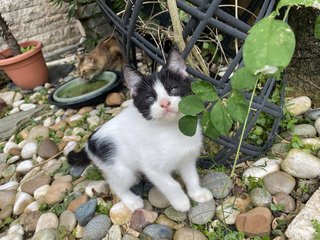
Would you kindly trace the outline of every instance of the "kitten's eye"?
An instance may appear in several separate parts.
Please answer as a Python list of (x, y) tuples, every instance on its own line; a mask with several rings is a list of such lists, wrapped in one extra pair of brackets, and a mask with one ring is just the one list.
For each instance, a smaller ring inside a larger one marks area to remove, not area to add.
[(155, 100), (156, 99), (152, 96), (148, 96), (145, 98), (146, 102), (151, 103), (153, 103)]
[(172, 87), (169, 92), (171, 95), (177, 94), (178, 92), (178, 87)]

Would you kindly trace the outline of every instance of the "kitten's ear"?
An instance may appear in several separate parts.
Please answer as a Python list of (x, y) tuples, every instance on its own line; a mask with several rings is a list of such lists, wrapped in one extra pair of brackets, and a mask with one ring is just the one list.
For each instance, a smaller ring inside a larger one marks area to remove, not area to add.
[(173, 49), (169, 54), (166, 66), (167, 69), (180, 75), (183, 79), (188, 77), (188, 74), (186, 70), (186, 66), (184, 60), (181, 55), (180, 52), (175, 49)]
[(127, 84), (127, 85), (131, 91), (131, 95), (134, 96), (137, 94), (137, 87), (139, 83), (143, 80), (143, 75), (133, 68), (131, 66), (127, 65), (123, 67), (123, 75), (125, 80)]

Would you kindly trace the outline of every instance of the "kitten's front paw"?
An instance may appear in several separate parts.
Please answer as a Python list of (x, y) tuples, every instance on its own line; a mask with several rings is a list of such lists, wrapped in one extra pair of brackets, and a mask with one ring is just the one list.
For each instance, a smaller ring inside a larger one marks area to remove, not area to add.
[(212, 194), (208, 189), (204, 188), (199, 188), (201, 189), (196, 189), (198, 190), (191, 192), (193, 193), (189, 193), (189, 196), (195, 201), (200, 203), (209, 201), (209, 200), (213, 199), (213, 195)]
[(172, 202), (171, 203), (172, 207), (176, 210), (181, 212), (185, 212), (189, 211), (190, 207), (190, 202), (187, 196), (183, 196), (185, 197), (175, 198), (176, 199)]
[(137, 209), (143, 208), (144, 206), (143, 200), (140, 197), (136, 196), (137, 197), (123, 199), (124, 204), (133, 212)]

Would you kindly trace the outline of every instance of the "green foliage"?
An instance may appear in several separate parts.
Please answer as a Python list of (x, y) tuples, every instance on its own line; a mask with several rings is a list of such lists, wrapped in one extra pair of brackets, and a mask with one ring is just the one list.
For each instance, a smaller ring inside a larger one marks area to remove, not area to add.
[(215, 228), (213, 229), (215, 230), (209, 229), (204, 225), (193, 225), (192, 228), (196, 229), (202, 232), (208, 239), (209, 240), (243, 240), (245, 236), (243, 232), (241, 232), (233, 231), (229, 229), (220, 222), (219, 222)]
[(20, 49), (21, 53), (25, 53), (35, 48), (35, 46), (33, 45), (29, 45), (31, 46), (24, 47), (20, 47)]
[(40, 212), (44, 213), (48, 211), (49, 209), (49, 205), (46, 203), (42, 203), (41, 205), (40, 203), (39, 210)]
[(314, 30), (314, 35), (316, 39), (320, 40), (320, 17), (319, 15), (316, 19)]
[(94, 2), (94, 0), (59, 0), (48, 0), (53, 3), (53, 5), (59, 8), (60, 8), (64, 5), (62, 4), (68, 4), (68, 13), (67, 18), (70, 19), (75, 16), (77, 9), (81, 6), (87, 5), (88, 4), (92, 2)]
[(14, 220), (14, 219), (10, 217), (6, 217), (2, 222), (0, 225), (0, 231), (2, 231), (7, 225), (8, 227), (10, 223), (11, 224)]
[(270, 237), (268, 236), (260, 236), (262, 237), (258, 236), (256, 236), (252, 239), (255, 240), (270, 240)]
[(70, 194), (67, 192), (66, 191), (66, 195), (63, 201), (63, 203), (55, 205), (51, 207), (50, 212), (51, 212), (58, 216), (64, 211), (66, 210), (71, 201), (75, 199), (76, 197), (76, 195), (72, 194)]
[(99, 213), (107, 215), (109, 215), (109, 212), (112, 206), (112, 204), (113, 203), (109, 202), (104, 203), (106, 204), (100, 203), (96, 206), (96, 212)]
[(227, 108), (228, 111), (233, 119), (233, 120), (237, 121), (241, 123), (244, 123), (245, 120), (247, 115), (248, 109), (248, 105), (243, 94), (242, 93), (238, 91), (234, 91), (231, 96), (232, 97), (229, 97), (226, 104)]
[(61, 166), (59, 170), (57, 171), (59, 172), (63, 174), (63, 175), (67, 175), (69, 173), (70, 167), (70, 166), (67, 161), (64, 161)]
[(284, 130), (287, 130), (292, 131), (295, 125), (296, 124), (300, 121), (299, 120), (297, 117), (293, 116), (286, 110), (284, 110), (284, 117), (281, 122), (280, 125)]
[(59, 143), (60, 143), (62, 139), (57, 135), (56, 131), (55, 131), (51, 129), (49, 129), (49, 138), (53, 140), (54, 142), (58, 144)]
[(255, 188), (264, 188), (263, 180), (260, 178), (249, 176), (245, 179), (247, 182), (248, 190), (250, 191)]
[(96, 167), (94, 166), (87, 168), (85, 172), (85, 175), (84, 175), (87, 180), (103, 180), (104, 178), (101, 171)]
[(218, 101), (214, 106), (211, 111), (210, 116), (213, 125), (219, 133), (223, 135), (227, 135), (229, 132), (232, 126), (233, 122), (231, 117), (227, 110), (227, 108), (223, 105), (221, 101)]
[(299, 136), (298, 135), (294, 135), (291, 140), (290, 142), (290, 146), (291, 148), (300, 149), (304, 147), (304, 145), (301, 140)]
[(179, 109), (183, 114), (188, 115), (195, 116), (205, 110), (203, 102), (201, 99), (196, 96), (192, 95), (191, 95), (183, 98), (179, 103)]
[(198, 82), (193, 82), (191, 86), (193, 92), (197, 97), (203, 101), (214, 101), (218, 100), (218, 96), (217, 94), (214, 86), (208, 82), (202, 81), (196, 81)]
[(244, 67), (238, 69), (233, 75), (231, 79), (231, 85), (234, 90), (251, 90), (255, 87), (255, 83), (256, 83), (259, 77), (259, 75), (255, 75), (250, 72), (248, 68)]
[(187, 136), (193, 136), (195, 134), (197, 127), (198, 118), (197, 116), (193, 116), (185, 115), (187, 116), (183, 116), (179, 121), (179, 128), (181, 132)]
[(283, 204), (278, 204), (270, 203), (270, 210), (274, 212), (283, 212), (285, 207)]
[(315, 231), (313, 235), (313, 238), (311, 239), (316, 240), (320, 240), (320, 224), (319, 220), (314, 219), (312, 220), (311, 221), (312, 225)]

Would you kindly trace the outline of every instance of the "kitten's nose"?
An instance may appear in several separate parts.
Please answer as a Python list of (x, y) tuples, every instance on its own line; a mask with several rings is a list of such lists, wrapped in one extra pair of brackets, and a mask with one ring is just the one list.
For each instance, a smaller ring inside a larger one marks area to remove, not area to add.
[(168, 108), (170, 105), (171, 104), (169, 100), (166, 100), (164, 99), (160, 101), (160, 106), (163, 108)]

